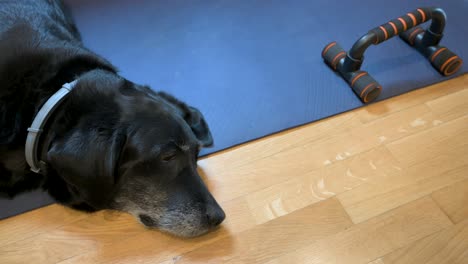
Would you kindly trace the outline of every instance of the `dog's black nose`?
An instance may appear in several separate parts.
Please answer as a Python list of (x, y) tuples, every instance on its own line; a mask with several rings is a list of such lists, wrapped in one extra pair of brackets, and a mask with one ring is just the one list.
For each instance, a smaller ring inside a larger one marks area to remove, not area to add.
[(209, 206), (207, 209), (206, 215), (208, 224), (213, 227), (217, 226), (223, 222), (225, 218), (225, 214), (223, 210), (219, 207)]

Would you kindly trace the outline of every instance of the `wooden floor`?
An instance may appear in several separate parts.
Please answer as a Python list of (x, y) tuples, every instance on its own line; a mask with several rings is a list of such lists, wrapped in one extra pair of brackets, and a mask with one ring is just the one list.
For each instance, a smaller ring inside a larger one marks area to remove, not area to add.
[(456, 79), (439, 84), (244, 145), (199, 161), (201, 171), (214, 195), (226, 210), (227, 220), (219, 230), (203, 237), (190, 240), (179, 239), (151, 230), (146, 230), (127, 215), (108, 211), (89, 215), (54, 205), (14, 217), (0, 222), (0, 263), (156, 263), (324, 263), (369, 264), (468, 263), (468, 74)]

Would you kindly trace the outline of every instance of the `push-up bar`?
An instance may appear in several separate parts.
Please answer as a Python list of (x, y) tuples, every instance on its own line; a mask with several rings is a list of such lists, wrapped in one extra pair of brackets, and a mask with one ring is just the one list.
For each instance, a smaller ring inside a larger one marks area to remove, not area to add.
[[(447, 76), (454, 74), (459, 70), (463, 63), (462, 59), (445, 47), (438, 45), (442, 38), (446, 20), (446, 14), (441, 8), (419, 8), (405, 15), (373, 29), (359, 39), (352, 47), (348, 53), (336, 42), (329, 43), (322, 51), (322, 56), (326, 64), (341, 75), (364, 103), (368, 103), (377, 98), (382, 89), (381, 85), (375, 80), (365, 71), (361, 71), (360, 69), (364, 59), (364, 53), (371, 44), (377, 45), (397, 35), (408, 44), (416, 49), (423, 55), (430, 60), (431, 63), (442, 75)], [(419, 25), (432, 19), (430, 27), (426, 30), (422, 29)]]

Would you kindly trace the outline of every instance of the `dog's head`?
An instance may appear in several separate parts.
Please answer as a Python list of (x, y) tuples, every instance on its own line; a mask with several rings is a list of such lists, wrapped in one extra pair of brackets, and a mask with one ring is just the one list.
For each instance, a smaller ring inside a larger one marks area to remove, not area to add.
[(208, 127), (202, 115), (198, 110), (183, 103), (168, 94), (154, 92), (147, 87), (136, 85), (113, 74), (102, 71), (94, 71), (81, 77), (63, 107), (62, 114), (56, 121), (56, 136), (47, 153), (47, 160), (50, 165), (65, 182), (71, 196), (68, 205), (85, 204), (95, 209), (115, 209), (131, 213), (145, 226), (158, 228), (179, 236), (191, 237), (205, 233), (221, 223), (225, 219), (225, 214), (208, 190), (197, 172), (197, 160), (200, 149), (212, 145), (213, 141)]

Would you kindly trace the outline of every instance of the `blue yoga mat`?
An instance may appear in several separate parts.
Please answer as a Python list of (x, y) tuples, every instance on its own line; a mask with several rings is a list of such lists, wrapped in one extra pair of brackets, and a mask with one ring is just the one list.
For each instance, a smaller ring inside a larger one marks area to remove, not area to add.
[[(468, 12), (468, 2), (463, 0), (439, 1), (374, 0), (354, 1), (329, 0), (313, 1), (306, 0), (296, 1), (201, 0), (197, 1), (171, 0), (160, 1), (146, 0), (103, 0), (97, 1), (69, 0), (70, 4), (86, 46), (108, 59), (120, 69), (123, 76), (135, 82), (149, 85), (156, 90), (164, 90), (199, 108), (204, 114), (211, 128), (215, 142), (214, 148), (205, 150), (204, 154), (222, 149), (283, 130), (327, 117), (362, 106), (360, 101), (345, 82), (322, 62), (321, 52), (325, 45), (332, 41), (337, 41), (347, 50), (367, 31), (422, 6), (437, 6), (445, 10), (448, 18), (444, 37), (441, 43), (463, 58), (468, 58), (468, 28), (465, 16)], [(370, 73), (384, 88), (379, 100), (387, 98), (445, 80), (421, 54), (396, 37), (380, 45), (369, 48), (362, 68)], [(467, 72), (467, 62), (460, 72)]]
[[(325, 65), (321, 57), (321, 52), (325, 45), (332, 41), (337, 41), (347, 51), (356, 40), (369, 30), (419, 7), (436, 6), (445, 10), (448, 17), (445, 35), (441, 43), (464, 59), (468, 58), (468, 30), (466, 19), (468, 12), (468, 2), (463, 0), (428, 1), (380, 0), (346, 1), (331, 0), (263, 1), (234, 0), (230, 1), (212, 0), (166, 0), (162, 1), (146, 0), (66, 0), (72, 10), (86, 46), (109, 60), (120, 69), (122, 75), (128, 79), (138, 83), (150, 85), (153, 89), (167, 91), (203, 112), (211, 128), (216, 145), (201, 154), (207, 154), (280, 131), (364, 106), (345, 82)], [(378, 101), (448, 79), (441, 76), (422, 55), (397, 37), (382, 44), (368, 48), (362, 69), (367, 71), (384, 87)], [(10, 215), (35, 208), (51, 201), (32, 195), (12, 201), (0, 200), (0, 208), (14, 208)], [(466, 63), (456, 76), (468, 71)]]

